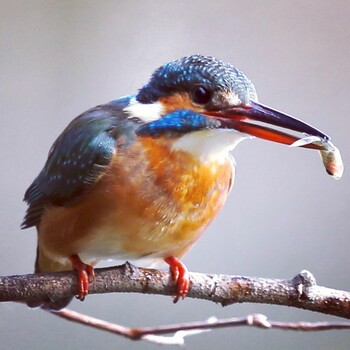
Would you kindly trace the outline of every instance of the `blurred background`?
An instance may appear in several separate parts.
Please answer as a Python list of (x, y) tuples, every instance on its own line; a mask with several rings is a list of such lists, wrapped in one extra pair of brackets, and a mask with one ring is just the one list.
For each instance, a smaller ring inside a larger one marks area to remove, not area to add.
[[(98, 1), (0, 0), (0, 160), (0, 218), (1, 224), (0, 275), (32, 273), (35, 256), (36, 234), (34, 229), (21, 231), (19, 227), (26, 209), (22, 199), (25, 191), (44, 164), (50, 146), (71, 119), (90, 107), (137, 91), (148, 79), (153, 70), (165, 62), (195, 53), (211, 55), (229, 62), (243, 70), (255, 84), (261, 102), (309, 122), (329, 134), (342, 153), (345, 166), (350, 164), (349, 132), (350, 40), (350, 1), (222, 1)], [(326, 175), (319, 156), (314, 150), (294, 149), (260, 140), (242, 142), (234, 153), (238, 166), (235, 185), (225, 208), (183, 260), (191, 271), (279, 278), (290, 278), (305, 268), (313, 272), (319, 284), (350, 291), (349, 263), (350, 195), (349, 175), (347, 171), (339, 182)], [(74, 301), (70, 307), (94, 316), (129, 326), (148, 326), (207, 319), (210, 315), (220, 318), (242, 316), (251, 313), (265, 313), (270, 319), (284, 321), (318, 321), (336, 319), (328, 316), (282, 307), (243, 304), (224, 307), (206, 302), (187, 299), (173, 306), (170, 297), (109, 294), (88, 297), (84, 303)], [(2, 303), (0, 307), (0, 349), (154, 349), (152, 344), (135, 342), (67, 322), (41, 311), (10, 303)], [(187, 338), (187, 349), (299, 349), (349, 349), (350, 341), (349, 331), (307, 333), (239, 328), (214, 331)]]

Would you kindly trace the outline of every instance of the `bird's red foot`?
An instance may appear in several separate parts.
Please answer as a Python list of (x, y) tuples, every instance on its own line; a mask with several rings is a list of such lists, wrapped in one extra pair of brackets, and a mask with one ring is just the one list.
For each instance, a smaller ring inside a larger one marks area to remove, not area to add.
[(77, 271), (78, 275), (78, 292), (76, 296), (79, 300), (83, 301), (87, 295), (89, 290), (89, 284), (93, 282), (95, 278), (94, 268), (91, 266), (87, 264), (83, 263), (77, 254), (75, 254), (69, 257), (72, 264), (73, 269)]
[(188, 292), (189, 288), (189, 275), (187, 267), (183, 264), (180, 260), (173, 256), (171, 256), (164, 259), (164, 260), (168, 265), (169, 263), (171, 273), (176, 287), (176, 294), (174, 297), (173, 302), (176, 303), (180, 298), (184, 299), (186, 296)]

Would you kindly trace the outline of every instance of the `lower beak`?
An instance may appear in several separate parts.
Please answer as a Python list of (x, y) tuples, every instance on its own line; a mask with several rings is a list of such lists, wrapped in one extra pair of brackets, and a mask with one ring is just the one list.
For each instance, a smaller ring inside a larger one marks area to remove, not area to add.
[[(304, 147), (319, 150), (325, 167), (328, 174), (332, 175), (336, 179), (341, 178), (344, 169), (340, 153), (339, 151), (330, 140), (330, 137), (319, 130), (302, 121), (254, 101), (250, 101), (249, 105), (233, 107), (218, 111), (205, 113), (207, 116), (214, 117), (220, 121), (220, 127), (225, 128), (234, 129), (243, 133), (260, 138), (296, 147)], [(294, 132), (294, 134), (288, 133), (284, 131), (266, 126), (266, 124)], [(302, 136), (294, 135), (297, 133), (304, 135)]]

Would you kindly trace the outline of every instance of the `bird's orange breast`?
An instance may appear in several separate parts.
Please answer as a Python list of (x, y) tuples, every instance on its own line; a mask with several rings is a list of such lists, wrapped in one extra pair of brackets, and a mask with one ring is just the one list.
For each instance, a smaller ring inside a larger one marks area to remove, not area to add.
[(194, 242), (223, 206), (230, 188), (233, 177), (233, 168), (229, 158), (223, 162), (213, 161), (204, 163), (187, 152), (172, 150), (171, 141), (158, 138), (142, 137), (129, 146), (119, 148), (112, 161), (108, 171), (96, 184), (91, 191), (70, 207), (54, 207), (47, 210), (42, 219), (39, 229), (39, 244), (51, 258), (59, 259), (75, 254), (85, 257), (107, 258), (112, 257), (140, 258), (145, 256), (164, 257), (171, 255), (181, 257)]

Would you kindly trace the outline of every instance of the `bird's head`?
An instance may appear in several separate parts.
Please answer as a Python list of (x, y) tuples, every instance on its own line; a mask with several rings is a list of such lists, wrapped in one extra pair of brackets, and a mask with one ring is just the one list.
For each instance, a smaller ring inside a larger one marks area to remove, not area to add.
[[(299, 142), (298, 146), (313, 148), (323, 151), (330, 138), (317, 129), (299, 120), (259, 103), (254, 85), (242, 72), (230, 64), (221, 61), (214, 58), (200, 55), (193, 55), (167, 63), (156, 70), (149, 81), (130, 102), (129, 106), (125, 109), (130, 116), (139, 118), (143, 122), (138, 131), (140, 135), (158, 137), (164, 135), (178, 139), (176, 146), (189, 150), (197, 149), (197, 153), (206, 152), (212, 147), (216, 149), (232, 149), (238, 142), (247, 137), (256, 137), (290, 145), (310, 135), (311, 141)], [(288, 133), (280, 129), (288, 129)]]
[(217, 111), (239, 105), (246, 105), (252, 100), (258, 100), (254, 86), (246, 77), (243, 73), (231, 65), (218, 60), (212, 57), (193, 55), (166, 64), (156, 70), (148, 84), (143, 87), (137, 96), (137, 100), (142, 103), (161, 103), (164, 107), (166, 113), (172, 112), (175, 109), (188, 109), (200, 113), (212, 111)]

